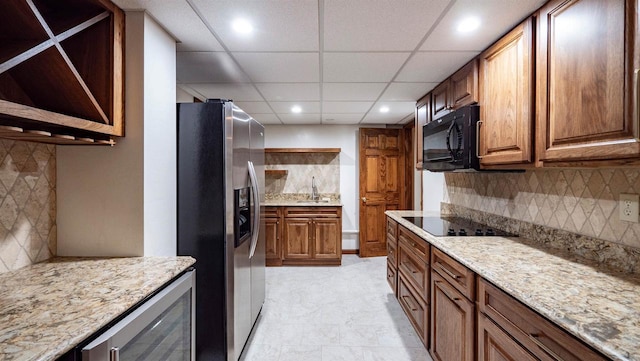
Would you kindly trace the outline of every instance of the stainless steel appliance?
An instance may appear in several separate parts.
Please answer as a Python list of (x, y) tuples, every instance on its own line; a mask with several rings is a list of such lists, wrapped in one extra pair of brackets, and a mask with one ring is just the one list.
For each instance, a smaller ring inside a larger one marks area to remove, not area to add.
[(480, 170), (479, 158), (477, 157), (478, 151), (477, 126), (479, 118), (479, 105), (463, 107), (440, 118), (432, 121), (423, 126), (423, 165), (425, 169), (436, 172), (462, 170)]
[(200, 361), (237, 361), (261, 309), (265, 296), (265, 257), (264, 222), (260, 217), (261, 202), (264, 198), (264, 127), (230, 101), (216, 99), (201, 103), (178, 103), (178, 255), (192, 255), (196, 260), (198, 292), (196, 296), (196, 359)]
[(435, 217), (422, 217), (402, 217), (406, 220), (414, 224), (434, 236), (492, 236), (517, 237), (517, 235), (490, 227), (486, 225), (472, 221), (468, 219), (453, 216)]
[(143, 361), (191, 361), (195, 360), (195, 340), (193, 336), (195, 329), (195, 271), (190, 270), (134, 310), (81, 349), (81, 361), (126, 361), (130, 360)]

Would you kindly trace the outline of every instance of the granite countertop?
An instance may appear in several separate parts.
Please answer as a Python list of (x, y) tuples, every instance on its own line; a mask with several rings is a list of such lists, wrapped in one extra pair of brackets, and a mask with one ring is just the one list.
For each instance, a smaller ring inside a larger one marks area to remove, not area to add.
[(339, 206), (343, 206), (341, 202), (333, 200), (329, 201), (321, 201), (317, 202), (309, 200), (309, 201), (285, 200), (270, 200), (263, 203), (264, 206), (287, 206), (285, 207), (300, 206), (307, 207), (311, 206), (315, 207), (320, 206), (330, 206), (334, 207)]
[(486, 279), (613, 360), (640, 361), (640, 275), (618, 273), (602, 268), (594, 262), (556, 250), (547, 249), (521, 238), (487, 237), (434, 237), (412, 223), (403, 219), (402, 216), (439, 216), (439, 212), (405, 211), (386, 211), (387, 215)]
[(192, 257), (143, 257), (121, 258), (67, 258), (59, 257), (51, 260), (14, 271), (0, 274), (0, 359), (17, 361), (36, 360), (53, 360), (62, 355), (195, 263)]

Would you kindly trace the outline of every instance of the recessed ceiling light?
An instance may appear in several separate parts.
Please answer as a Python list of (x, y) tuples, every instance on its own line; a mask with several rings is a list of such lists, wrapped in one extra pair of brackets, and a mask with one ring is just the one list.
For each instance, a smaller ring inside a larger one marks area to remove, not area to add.
[(252, 32), (253, 31), (253, 27), (250, 22), (245, 19), (243, 19), (239, 18), (239, 19), (234, 20), (232, 24), (232, 27), (234, 31), (240, 34), (248, 34)]
[(301, 113), (302, 109), (301, 107), (296, 105), (291, 108), (291, 112), (294, 113)]
[(390, 109), (388, 108), (390, 107), (384, 106), (383, 106), (378, 110), (382, 113), (388, 113)]
[(457, 31), (461, 33), (469, 33), (474, 31), (478, 29), (479, 28), (481, 23), (480, 21), (481, 20), (476, 17), (471, 16), (466, 18), (459, 22), (457, 27)]

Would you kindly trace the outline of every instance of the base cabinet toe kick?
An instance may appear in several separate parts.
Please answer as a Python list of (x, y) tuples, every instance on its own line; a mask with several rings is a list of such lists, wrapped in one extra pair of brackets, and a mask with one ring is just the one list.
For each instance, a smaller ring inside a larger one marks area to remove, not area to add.
[(531, 360), (554, 361), (597, 361), (609, 359), (474, 272), (393, 219), (387, 216), (387, 280), (401, 307), (434, 361), (495, 361), (502, 360), (525, 361)]

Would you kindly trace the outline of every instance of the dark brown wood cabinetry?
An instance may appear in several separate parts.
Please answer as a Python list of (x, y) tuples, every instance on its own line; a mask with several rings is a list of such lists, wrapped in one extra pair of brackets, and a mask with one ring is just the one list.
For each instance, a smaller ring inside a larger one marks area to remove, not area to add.
[(478, 155), (482, 166), (509, 164), (527, 164), (533, 162), (534, 100), (534, 58), (533, 19), (529, 18), (512, 30), (480, 55), (480, 112), (479, 137), (480, 143)]
[(471, 61), (438, 86), (431, 91), (431, 119), (437, 119), (460, 107), (478, 102), (478, 71), (477, 58)]
[(3, 45), (0, 50), (0, 137), (58, 144), (113, 144), (112, 136), (124, 136), (123, 66), (124, 62), (124, 13), (109, 0), (72, 0), (57, 2), (38, 0), (14, 0), (0, 3), (0, 31)]
[(341, 221), (342, 209), (338, 207), (323, 207), (283, 207), (283, 214), (282, 265), (317, 265), (321, 264), (332, 265), (341, 265), (342, 247), (342, 228)]
[(274, 207), (266, 206), (263, 216), (265, 223), (266, 262), (266, 266), (282, 266), (282, 245), (281, 238), (282, 230), (281, 207)]
[(424, 96), (424, 97), (417, 101), (416, 108), (415, 116), (416, 156), (416, 169), (423, 169), (423, 126), (430, 122), (431, 118), (431, 92)]
[(431, 275), (431, 330), (430, 353), (435, 361), (475, 361), (475, 308), (474, 304), (475, 296), (475, 274), (462, 265), (435, 248), (431, 248), (431, 255), (432, 270)]
[(549, 1), (539, 10), (537, 26), (538, 34), (537, 67), (537, 157), (547, 165), (557, 162), (632, 158), (640, 156), (640, 142), (638, 138), (638, 71), (640, 64), (638, 30), (638, 0), (597, 1), (593, 0), (563, 1)]
[(387, 250), (387, 280), (395, 295), (397, 295), (397, 269), (398, 265), (397, 260), (397, 254), (398, 244), (397, 239), (398, 225), (395, 221), (388, 217), (387, 218), (386, 236)]

